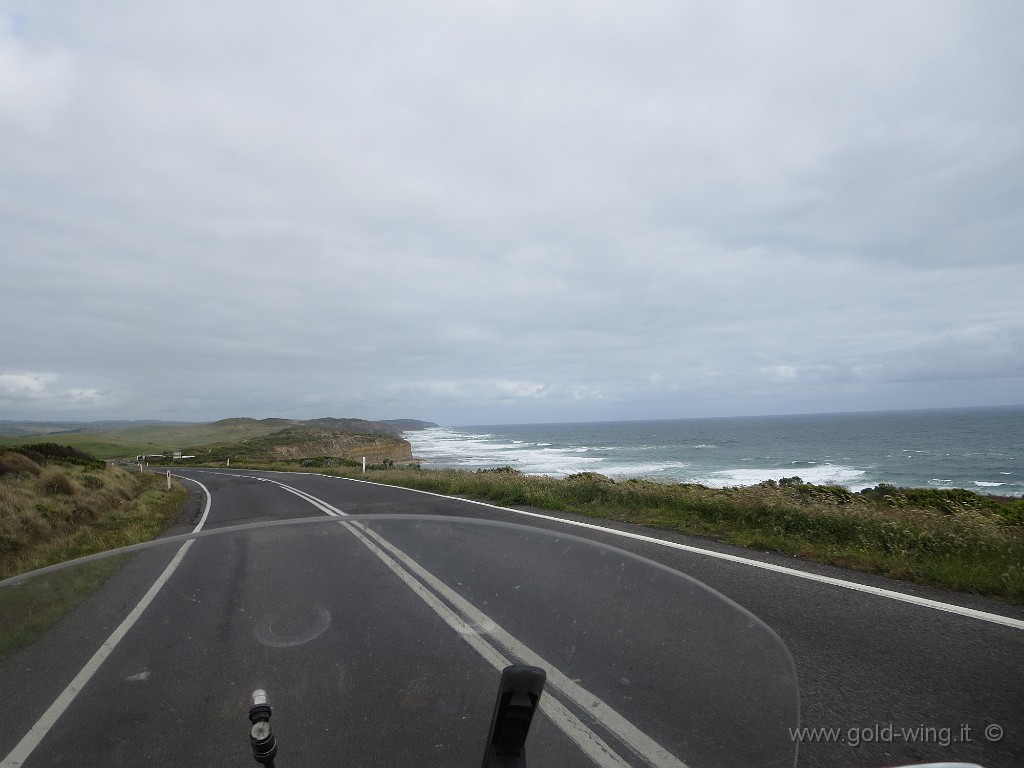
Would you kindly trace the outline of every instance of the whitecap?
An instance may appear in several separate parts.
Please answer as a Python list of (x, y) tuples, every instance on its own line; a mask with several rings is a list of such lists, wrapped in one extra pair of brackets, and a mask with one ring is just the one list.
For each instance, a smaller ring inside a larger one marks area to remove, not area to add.
[(598, 469), (604, 459), (599, 456), (581, 454), (599, 450), (589, 446), (568, 446), (556, 447), (550, 443), (530, 442), (490, 433), (463, 432), (447, 428), (432, 429), (407, 432), (403, 435), (410, 443), (414, 456), (429, 465), (458, 467), (465, 469), (482, 469), (503, 466), (511, 466), (527, 474), (557, 476)]
[(607, 466), (600, 469), (600, 473), (613, 478), (644, 477), (666, 477), (674, 479), (680, 476), (678, 471), (690, 467), (690, 463), (675, 461), (666, 461), (662, 462), (639, 463)]
[[(801, 467), (799, 476), (804, 482), (820, 485), (839, 485), (856, 490), (872, 487), (872, 483), (866, 482), (866, 471), (847, 466), (827, 464), (813, 467)], [(755, 485), (768, 480), (779, 480), (788, 476), (785, 472), (775, 468), (744, 468), (729, 469), (713, 471), (702, 476), (694, 478), (693, 481), (711, 487), (726, 487)]]

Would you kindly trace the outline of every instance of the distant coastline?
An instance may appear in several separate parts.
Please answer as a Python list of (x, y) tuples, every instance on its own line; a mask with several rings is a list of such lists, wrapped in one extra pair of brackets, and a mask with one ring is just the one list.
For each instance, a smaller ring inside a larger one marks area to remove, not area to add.
[(403, 431), (436, 428), (437, 424), (415, 419), (393, 419), (374, 421), (355, 418), (324, 417), (310, 420), (237, 417), (210, 422), (114, 421), (92, 422), (0, 422), (0, 448), (36, 442), (58, 442), (85, 451), (102, 459), (132, 462), (142, 455), (147, 463), (165, 461), (189, 461), (226, 462), (232, 459), (258, 461), (305, 459), (336, 459), (356, 463), (365, 459), (372, 463), (387, 462), (409, 463), (413, 460), (410, 444), (402, 438)]

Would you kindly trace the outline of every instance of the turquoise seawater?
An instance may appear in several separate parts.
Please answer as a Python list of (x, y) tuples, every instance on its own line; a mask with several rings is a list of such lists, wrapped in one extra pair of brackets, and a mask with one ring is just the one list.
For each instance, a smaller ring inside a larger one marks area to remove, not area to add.
[(883, 482), (905, 487), (960, 487), (984, 493), (1013, 496), (1024, 496), (1024, 406), (1007, 407), (667, 420), (441, 427), (404, 434), (426, 467), (489, 468), (508, 465), (529, 474), (559, 476), (591, 470), (616, 478), (642, 477), (719, 487), (755, 484), (764, 480), (797, 476), (808, 482), (843, 485), (857, 491)]

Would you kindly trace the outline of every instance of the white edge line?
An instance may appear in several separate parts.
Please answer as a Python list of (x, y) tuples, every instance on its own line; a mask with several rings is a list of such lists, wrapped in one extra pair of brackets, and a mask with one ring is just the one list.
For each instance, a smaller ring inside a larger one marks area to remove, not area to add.
[(180, 475), (174, 475), (174, 476), (197, 484), (204, 492), (206, 499), (205, 507), (202, 515), (198, 523), (191, 533), (196, 533), (201, 531), (206, 522), (210, 512), (212, 504), (212, 495), (206, 486), (198, 480)]
[[(0, 764), (0, 768), (17, 768), (22, 765), (89, 681), (105, 660), (137, 621), (181, 563), (194, 541), (189, 539), (179, 549), (175, 556), (139, 602), (104, 642), (62, 692)], [(192, 533), (199, 532), (205, 523), (211, 507), (212, 501), (209, 491), (202, 483), (192, 480), (202, 487), (207, 499), (205, 509), (201, 519)]]
[(416, 489), (364, 480), (312, 473), (301, 473), (391, 488), (399, 488), (409, 491), (486, 507), (520, 515), (552, 521), (571, 526), (589, 529), (723, 560), (751, 566), (792, 576), (899, 601), (1009, 627), (1024, 631), (1024, 621), (1000, 615), (873, 586), (804, 571), (788, 567), (665, 540), (650, 536), (568, 519), (496, 505), (485, 502)]

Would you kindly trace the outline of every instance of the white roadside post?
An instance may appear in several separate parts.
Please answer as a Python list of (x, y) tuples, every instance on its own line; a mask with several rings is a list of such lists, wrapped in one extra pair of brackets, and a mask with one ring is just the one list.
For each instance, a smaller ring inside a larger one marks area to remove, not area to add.
[(366, 458), (364, 455), (362, 458), (362, 472), (365, 473), (366, 471)]
[(166, 473), (167, 483), (167, 490), (171, 490), (171, 471), (169, 468)]

